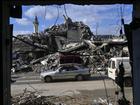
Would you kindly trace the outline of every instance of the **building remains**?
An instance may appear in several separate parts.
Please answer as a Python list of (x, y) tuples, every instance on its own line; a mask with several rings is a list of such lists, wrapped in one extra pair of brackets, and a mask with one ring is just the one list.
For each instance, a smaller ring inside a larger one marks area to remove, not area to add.
[[(25, 68), (32, 68), (33, 71), (41, 72), (39, 71), (43, 68), (50, 68), (59, 66), (63, 64), (75, 64), (79, 64), (87, 66), (94, 69), (101, 66), (105, 69), (108, 65), (108, 60), (112, 57), (117, 56), (129, 56), (127, 45), (127, 40), (124, 38), (116, 36), (106, 36), (108, 37), (102, 36), (94, 35), (91, 31), (89, 27), (82, 22), (73, 22), (71, 18), (64, 16), (65, 20), (63, 24), (55, 25), (46, 29), (42, 32), (38, 32), (38, 27), (39, 23), (36, 15), (34, 22), (33, 21), (34, 27), (34, 33), (29, 35), (18, 35), (13, 37), (13, 67), (18, 68), (22, 66), (20, 65), (26, 65)], [(77, 61), (75, 60), (78, 59)]]

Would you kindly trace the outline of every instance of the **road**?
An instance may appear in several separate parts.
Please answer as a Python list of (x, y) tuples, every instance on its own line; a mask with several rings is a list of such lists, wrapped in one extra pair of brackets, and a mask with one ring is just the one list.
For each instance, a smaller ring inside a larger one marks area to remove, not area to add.
[[(97, 98), (101, 97), (106, 98), (106, 96), (110, 97), (115, 99), (116, 98), (115, 91), (116, 90), (118, 89), (117, 86), (113, 81), (109, 79), (105, 76), (102, 77), (98, 75), (93, 75), (90, 80), (82, 81), (73, 81), (69, 80), (61, 81), (57, 81), (50, 83), (45, 83), (40, 80), (39, 75), (40, 74), (30, 73), (25, 73), (13, 75), (12, 76), (15, 80), (16, 78), (16, 82), (11, 84), (11, 92), (12, 96), (21, 93), (23, 93), (23, 91), (25, 88), (30, 91), (35, 91), (39, 92), (39, 94), (47, 96), (52, 95), (58, 96), (67, 95), (81, 94), (88, 95), (92, 97)], [(132, 88), (130, 87), (126, 87), (128, 88), (125, 88), (126, 97), (131, 101), (132, 101)], [(106, 95), (105, 87), (106, 86), (107, 93)], [(104, 82), (105, 81), (105, 84), (104, 86)], [(103, 79), (104, 77), (104, 81), (103, 81)]]

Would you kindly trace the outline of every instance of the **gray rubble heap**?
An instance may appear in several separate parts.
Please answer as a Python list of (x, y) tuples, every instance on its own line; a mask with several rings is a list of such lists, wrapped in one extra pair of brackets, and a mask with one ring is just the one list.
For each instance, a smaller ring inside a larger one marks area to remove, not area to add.
[[(100, 44), (96, 43), (96, 38), (91, 31), (89, 27), (82, 22), (73, 22), (68, 16), (67, 19), (64, 15), (66, 21), (62, 24), (58, 25), (54, 25), (51, 27), (46, 29), (42, 32), (38, 33), (34, 33), (30, 35), (17, 35), (13, 40), (13, 53), (23, 53), (21, 54), (25, 56), (20, 57), (20, 60), (23, 60), (23, 64), (28, 61), (28, 64), (32, 67), (34, 71), (40, 71), (42, 66), (40, 62), (45, 59), (49, 59), (48, 58), (46, 58), (47, 54), (50, 60), (49, 56), (54, 57), (49, 54), (53, 54), (56, 55), (53, 53), (59, 52), (63, 53), (66, 52), (70, 52), (74, 54), (79, 54), (84, 61), (85, 65), (87, 65), (93, 68), (95, 68), (100, 65), (105, 64), (101, 66), (107, 67), (108, 61), (111, 57), (118, 56), (122, 56), (122, 52), (124, 57), (125, 56), (129, 56), (128, 51), (123, 52), (122, 50), (124, 46), (118, 44), (114, 45), (109, 43), (105, 44), (103, 40), (99, 41)], [(49, 68), (54, 65), (59, 65), (55, 63), (58, 63), (58, 58), (53, 60), (57, 62), (52, 62), (55, 64), (48, 63), (47, 66)], [(94, 39), (93, 41), (90, 39)]]

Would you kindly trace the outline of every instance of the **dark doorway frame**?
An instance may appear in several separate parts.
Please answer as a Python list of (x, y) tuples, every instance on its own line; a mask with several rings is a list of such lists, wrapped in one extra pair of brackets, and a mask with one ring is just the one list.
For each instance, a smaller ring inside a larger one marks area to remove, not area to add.
[[(122, 4), (120, 3), (127, 4), (133, 4), (134, 8), (133, 9), (133, 18), (138, 14), (138, 10), (140, 12), (139, 6), (140, 8), (140, 3), (138, 0), (132, 1), (134, 0), (85, 0), (81, 1), (75, 0), (69, 0), (65, 1), (61, 0), (25, 0), (5, 0), (3, 1), (2, 2), (2, 34), (0, 40), (1, 38), (2, 52), (1, 56), (2, 58), (2, 66), (0, 80), (2, 84), (1, 87), (2, 97), (2, 101), (1, 105), (8, 105), (12, 104), (10, 102), (11, 95), (10, 97), (10, 80), (11, 76), (10, 72), (11, 64), (12, 56), (11, 58), (12, 42), (11, 38), (12, 32), (12, 25), (9, 24), (9, 18), (11, 15), (10, 11), (10, 7), (14, 5), (18, 6), (27, 5), (49, 5), (56, 4), (60, 5), (68, 3), (82, 5), (97, 4), (95, 5), (113, 4)], [(134, 91), (134, 105), (140, 105), (140, 101), (138, 98), (140, 95), (137, 94), (135, 94), (140, 92), (140, 86), (137, 81), (140, 79), (138, 78), (133, 79), (135, 80), (133, 91)], [(137, 72), (134, 72), (134, 75), (139, 75), (140, 78), (140, 74), (138, 74), (137, 73), (138, 69), (135, 70), (135, 68), (133, 69)], [(133, 62), (136, 64), (138, 64), (138, 62)], [(132, 33), (135, 35), (136, 35), (136, 33)], [(139, 15), (138, 18), (140, 18)], [(134, 52), (133, 54), (135, 54)], [(132, 39), (133, 41), (133, 38)]]

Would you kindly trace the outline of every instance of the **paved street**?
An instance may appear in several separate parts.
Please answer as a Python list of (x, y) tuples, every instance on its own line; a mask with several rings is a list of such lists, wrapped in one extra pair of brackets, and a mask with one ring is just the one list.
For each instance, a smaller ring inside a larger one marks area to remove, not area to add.
[[(105, 88), (106, 85), (107, 92), (107, 96), (108, 96), (115, 99), (116, 97), (114, 93), (115, 93), (115, 90), (117, 90), (117, 87), (115, 83), (113, 83), (113, 81), (109, 79), (105, 76), (101, 77), (102, 76), (96, 75), (92, 76), (90, 80), (84, 81), (75, 81), (69, 80), (61, 81), (57, 81), (50, 83), (45, 83), (40, 80), (39, 75), (40, 74), (29, 73), (25, 73), (27, 74), (20, 74), (12, 75), (12, 78), (17, 80), (16, 81), (16, 82), (11, 84), (11, 94), (14, 95), (21, 93), (23, 93), (23, 90), (26, 88), (31, 91), (38, 91), (39, 93), (39, 94), (47, 96), (52, 95), (58, 95), (56, 96), (66, 95), (83, 94), (90, 95), (90, 96), (95, 98), (102, 97), (106, 98), (106, 95)], [(125, 89), (126, 95), (129, 100), (132, 100), (132, 88), (130, 87), (126, 88)], [(103, 79), (104, 77), (105, 82), (105, 86), (104, 85)]]

